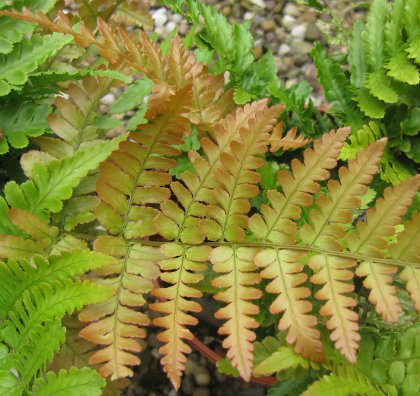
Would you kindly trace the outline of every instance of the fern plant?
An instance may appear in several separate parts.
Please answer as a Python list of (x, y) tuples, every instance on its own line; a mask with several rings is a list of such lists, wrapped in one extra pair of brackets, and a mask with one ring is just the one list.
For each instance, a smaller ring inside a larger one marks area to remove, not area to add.
[(352, 38), (348, 44), (349, 48), (348, 58), (349, 72), (342, 71), (340, 65), (333, 60), (318, 43), (312, 53), (318, 72), (319, 79), (325, 90), (326, 97), (334, 104), (333, 109), (338, 120), (353, 127), (352, 139), (341, 156), (344, 159), (353, 158), (358, 150), (382, 136), (388, 137), (390, 149), (382, 161), (382, 175), (385, 180), (395, 184), (415, 173), (414, 169), (420, 161), (420, 154), (417, 135), (419, 131), (419, 111), (418, 92), (420, 79), (419, 64), (420, 57), (419, 42), (419, 5), (417, 0), (400, 0), (389, 3), (384, 0), (373, 0), (365, 24), (360, 19), (354, 25)]
[[(323, 389), (326, 383), (340, 384), (349, 378), (342, 390), (358, 382), (360, 392), (370, 392), (371, 381), (347, 367), (357, 363), (363, 322), (357, 312), (358, 299), (354, 291), (360, 277), (374, 311), (387, 323), (397, 323), (403, 310), (397, 291), (407, 289), (417, 313), (420, 309), (418, 290), (420, 271), (418, 243), (419, 212), (414, 212), (409, 220), (402, 221), (420, 185), (419, 175), (387, 188), (366, 213), (366, 221), (353, 222), (353, 216), (377, 173), (387, 142), (384, 138), (370, 144), (338, 169), (338, 159), (351, 130), (347, 127), (327, 132), (311, 143), (293, 129), (284, 134), (283, 106), (264, 99), (238, 106), (222, 75), (214, 75), (185, 48), (179, 36), (172, 39), (166, 54), (143, 31), (137, 36), (115, 28), (99, 18), (95, 31), (85, 25), (75, 27), (63, 12), (54, 22), (44, 14), (25, 11), (1, 11), (2, 15), (37, 24), (56, 34), (68, 35), (83, 48), (95, 47), (111, 71), (136, 70), (154, 83), (147, 106), (135, 131), (107, 140), (96, 122), (99, 100), (116, 80), (110, 76), (88, 77), (67, 87), (68, 97), (55, 99), (56, 112), (47, 118), (53, 134), (32, 139), (40, 149), (29, 151), (21, 158), (27, 181), (6, 183), (0, 205), (0, 257), (4, 259), (0, 288), (2, 353), (0, 385), (11, 394), (95, 394), (106, 383), (85, 366), (91, 365), (111, 382), (133, 376), (149, 325), (158, 326), (162, 367), (175, 387), (179, 389), (200, 307), (197, 299), (203, 295), (198, 283), (206, 276), (213, 278), (214, 297), (219, 305), (215, 317), (223, 322), (219, 329), (229, 361), (246, 382), (255, 374), (266, 374), (262, 360), (254, 365), (259, 309), (267, 309), (279, 319), (274, 326), (285, 336), (285, 350), (294, 366), (326, 370), (332, 353), (320, 334), (325, 332), (342, 358), (343, 366), (311, 386)], [(293, 158), (289, 169), (277, 172), (278, 186), (264, 191), (265, 202), (257, 208), (250, 204), (263, 186), (258, 171), (265, 164), (264, 153), (309, 145), (300, 158)], [(187, 171), (173, 172), (185, 147), (189, 147)], [(75, 324), (75, 316), (65, 318), (69, 333), (66, 339), (62, 319), (83, 307)], [(269, 306), (265, 307), (263, 296), (273, 295)], [(57, 351), (50, 372), (43, 373)], [(76, 381), (80, 388), (69, 393)], [(150, 317), (146, 305), (154, 312)]]

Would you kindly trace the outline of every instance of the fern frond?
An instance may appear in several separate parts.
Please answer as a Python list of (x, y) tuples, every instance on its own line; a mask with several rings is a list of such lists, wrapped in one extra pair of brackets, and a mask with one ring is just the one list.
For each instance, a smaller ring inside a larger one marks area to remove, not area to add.
[(394, 226), (398, 224), (405, 213), (420, 185), (420, 177), (414, 177), (392, 188), (387, 188), (384, 192), (384, 198), (380, 198), (377, 202), (374, 208), (369, 209), (366, 214), (367, 222), (359, 222), (354, 233), (345, 238), (351, 252), (372, 257), (363, 262), (356, 271), (357, 275), (365, 277), (364, 285), (371, 290), (369, 297), (370, 301), (376, 305), (377, 312), (382, 315), (383, 319), (387, 321), (396, 321), (401, 311), (399, 301), (396, 296), (396, 290), (394, 286), (390, 286), (392, 279), (392, 275), (396, 272), (397, 268), (392, 266), (386, 266), (376, 263), (374, 258), (383, 258), (387, 243), (385, 237), (390, 237), (395, 233)]
[(44, 219), (49, 217), (47, 213), (51, 212), (55, 213), (61, 210), (63, 200), (70, 198), (73, 188), (77, 186), (82, 178), (86, 176), (89, 171), (96, 168), (100, 162), (104, 160), (117, 148), (119, 143), (126, 138), (126, 134), (121, 136), (110, 141), (100, 143), (93, 147), (86, 150), (77, 152), (73, 156), (67, 157), (59, 161), (53, 161), (45, 165), (37, 163), (32, 171), (32, 178), (20, 185), (13, 181), (8, 183), (5, 187), (5, 196), (8, 202), (11, 207), (26, 209), (31, 211)]
[(269, 140), (270, 146), (271, 144), (270, 151), (275, 152), (279, 150), (292, 150), (297, 149), (303, 147), (308, 144), (311, 140), (306, 138), (302, 135), (296, 136), (297, 128), (291, 128), (283, 137), (284, 122), (282, 121), (274, 128)]
[(56, 33), (49, 36), (33, 36), (29, 41), (23, 41), (15, 46), (12, 52), (7, 55), (0, 55), (0, 97), (9, 93), (11, 89), (15, 89), (26, 82), (30, 73), (33, 71), (49, 57), (53, 55), (72, 40), (71, 36)]
[(367, 18), (366, 31), (366, 36), (365, 36), (367, 51), (367, 57), (369, 65), (375, 70), (381, 68), (384, 62), (385, 24), (388, 11), (388, 3), (384, 0), (374, 0), (370, 8), (370, 11)]
[(15, 349), (11, 349), (11, 352), (2, 363), (4, 368), (12, 368), (19, 372), (20, 378), (22, 382), (28, 385), (31, 381), (42, 369), (42, 368), (52, 360), (54, 355), (59, 349), (65, 338), (66, 329), (62, 326), (59, 319), (48, 320), (42, 325), (33, 326), (30, 333), (30, 338), (25, 345), (18, 345)]
[[(1, 17), (0, 30), (0, 53), (7, 54), (13, 50), (14, 45), (22, 40), (25, 35), (30, 35), (34, 28), (34, 24), (23, 21), (17, 21), (13, 18), (9, 17)], [(26, 7), (33, 11), (38, 10), (44, 12), (49, 12), (54, 6), (57, 0), (21, 0), (19, 1), (14, 1), (12, 5), (16, 8)], [(1, 9), (4, 5), (2, 3)]]
[(363, 33), (365, 28), (363, 23), (361, 20), (357, 20), (354, 24), (352, 34), (352, 38), (350, 42), (349, 49), (349, 54), (348, 58), (350, 71), (350, 79), (351, 83), (354, 87), (361, 88), (363, 85), (367, 71), (363, 39)]
[(267, 357), (257, 364), (253, 371), (254, 375), (264, 376), (271, 375), (274, 373), (278, 373), (282, 371), (291, 369), (295, 369), (299, 367), (307, 368), (310, 366), (310, 362), (295, 352), (289, 347), (281, 346)]
[(164, 202), (161, 206), (162, 212), (156, 217), (155, 222), (159, 233), (168, 240), (178, 240), (191, 244), (199, 244), (205, 239), (204, 231), (199, 228), (200, 219), (205, 217), (205, 205), (201, 202), (209, 203), (217, 203), (211, 190), (219, 185), (217, 173), (219, 168), (223, 168), (222, 157), (232, 152), (230, 146), (231, 141), (239, 138), (241, 129), (247, 127), (250, 120), (254, 118), (256, 112), (267, 121), (272, 120), (271, 110), (266, 109), (266, 101), (263, 100), (243, 107), (237, 110), (234, 116), (230, 115), (213, 126), (211, 131), (216, 143), (207, 138), (202, 138), (200, 143), (207, 157), (207, 160), (194, 151), (189, 151), (189, 157), (197, 173), (185, 172), (180, 176), (186, 187), (178, 181), (171, 183), (171, 188), (184, 210), (170, 201)]
[(45, 249), (49, 248), (53, 241), (58, 235), (59, 231), (57, 227), (53, 227), (48, 224), (30, 212), (22, 209), (8, 209), (7, 216), (12, 223), (20, 230), (26, 233), (33, 240), (29, 240), (19, 236), (11, 235), (0, 235), (0, 257), (7, 258), (28, 258), (37, 253), (42, 253)]
[[(55, 106), (59, 113), (50, 114), (48, 118), (48, 122), (56, 137), (44, 136), (32, 139), (35, 144), (40, 147), (41, 151), (51, 159), (62, 159), (65, 157), (73, 155), (77, 150), (83, 150), (93, 146), (99, 142), (98, 128), (94, 124), (94, 120), (97, 115), (96, 110), (99, 105), (99, 101), (109, 89), (114, 80), (105, 78), (85, 77), (80, 84), (74, 83), (70, 84), (66, 91), (68, 98), (60, 97), (56, 97)], [(30, 172), (34, 162), (34, 156), (40, 156), (41, 152), (32, 151), (22, 156), (21, 162), (27, 176), (31, 176)]]
[(315, 328), (317, 321), (316, 317), (309, 313), (312, 309), (312, 304), (307, 299), (311, 293), (309, 288), (301, 286), (307, 278), (306, 274), (302, 273), (303, 265), (299, 262), (305, 254), (301, 252), (291, 250), (275, 249), (265, 249), (257, 254), (255, 258), (255, 264), (259, 267), (264, 269), (260, 272), (260, 278), (272, 280), (266, 287), (266, 292), (278, 295), (269, 308), (271, 314), (284, 313), (278, 325), (280, 331), (288, 331), (286, 341), (290, 344), (295, 344), (295, 348), (296, 352), (301, 354), (305, 357), (317, 361), (325, 361), (325, 356), (320, 338), (320, 333)]
[(36, 395), (41, 396), (99, 396), (102, 394), (101, 390), (105, 384), (105, 380), (95, 371), (87, 367), (82, 369), (72, 368), (68, 371), (62, 370), (57, 374), (51, 372), (47, 372), (45, 378), (39, 378), (34, 382), (33, 389)]
[[(0, 15), (5, 15), (24, 20), (33, 22), (46, 27), (52, 31), (72, 35), (76, 43), (83, 47), (93, 45), (97, 47), (100, 54), (113, 65), (127, 63), (150, 78), (156, 84), (153, 90), (148, 112), (149, 118), (154, 117), (159, 103), (166, 100), (178, 90), (185, 87), (186, 82), (192, 77), (191, 83), (193, 87), (194, 98), (192, 105), (195, 112), (195, 117), (191, 114), (192, 121), (206, 125), (218, 120), (225, 114), (223, 107), (214, 102), (226, 100), (224, 104), (232, 103), (228, 96), (222, 96), (224, 83), (223, 76), (212, 76), (201, 63), (196, 63), (193, 57), (185, 53), (180, 39), (176, 37), (172, 42), (171, 49), (174, 54), (167, 57), (163, 56), (158, 46), (143, 31), (140, 35), (140, 40), (135, 39), (119, 27), (116, 34), (103, 20), (99, 19), (98, 24), (99, 39), (96, 38), (92, 30), (83, 25), (78, 32), (72, 25), (69, 18), (62, 12), (54, 23), (48, 17), (40, 12), (33, 13), (26, 9), (22, 12), (13, 11), (0, 11)], [(183, 78), (174, 79), (174, 74)], [(181, 86), (175, 85), (181, 82)]]
[(291, 221), (300, 217), (300, 206), (310, 206), (312, 202), (312, 195), (320, 190), (318, 182), (329, 178), (329, 170), (336, 166), (336, 159), (349, 133), (349, 128), (343, 128), (324, 135), (321, 139), (314, 141), (314, 148), (305, 150), (303, 163), (297, 159), (292, 160), (291, 166), (292, 170), (292, 175), (285, 171), (278, 172), (278, 180), (284, 192), (268, 191), (267, 196), (271, 206), (263, 205), (261, 209), (262, 215), (257, 214), (251, 217), (249, 227), (258, 239), (283, 244), (294, 244), (294, 235), (297, 226)]
[(201, 312), (201, 306), (190, 298), (200, 298), (202, 293), (190, 285), (198, 282), (204, 278), (202, 273), (207, 267), (204, 263), (208, 258), (211, 250), (209, 246), (188, 247), (177, 243), (168, 243), (161, 246), (162, 253), (167, 257), (158, 264), (163, 272), (160, 278), (171, 286), (153, 290), (153, 295), (164, 301), (158, 302), (150, 305), (151, 309), (165, 315), (154, 319), (154, 324), (165, 329), (163, 332), (158, 333), (158, 339), (164, 344), (159, 350), (163, 356), (161, 360), (164, 369), (175, 388), (179, 390), (182, 374), (185, 369), (186, 359), (185, 355), (191, 352), (191, 347), (184, 342), (194, 337), (186, 325), (196, 325), (198, 320), (186, 312)]
[(358, 153), (355, 159), (350, 160), (347, 167), (341, 167), (338, 172), (339, 174), (339, 181), (331, 180), (328, 183), (329, 194), (322, 194), (317, 197), (317, 205), (320, 209), (313, 209), (310, 213), (311, 224), (306, 224), (299, 230), (300, 236), (306, 244), (331, 250), (335, 250), (339, 251), (344, 249), (338, 239), (344, 236), (345, 232), (343, 225), (352, 222), (353, 210), (360, 207), (360, 199), (358, 198), (366, 193), (369, 185), (378, 171), (378, 163), (384, 150), (386, 143), (386, 139), (381, 139), (370, 145)]
[(387, 394), (382, 391), (363, 374), (349, 367), (347, 368), (337, 368), (336, 371), (329, 375), (324, 375), (323, 378), (313, 383), (306, 391), (302, 393), (302, 396), (317, 396), (326, 393), (333, 396), (339, 396), (351, 394), (362, 394), (368, 396), (383, 396)]
[(275, 124), (283, 109), (277, 105), (255, 113), (255, 118), (250, 118), (247, 125), (243, 126), (239, 131), (239, 136), (233, 136), (229, 146), (230, 151), (222, 151), (220, 155), (220, 167), (214, 170), (214, 179), (220, 185), (210, 190), (214, 198), (207, 199), (203, 196), (202, 201), (210, 204), (206, 209), (207, 217), (214, 221), (206, 221), (205, 229), (208, 239), (233, 242), (242, 242), (246, 236), (244, 230), (247, 226), (247, 214), (250, 209), (249, 199), (259, 194), (257, 185), (260, 179), (260, 175), (254, 171), (264, 165), (264, 161), (256, 156), (266, 153), (270, 137), (269, 133)]
[(134, 375), (128, 365), (138, 365), (141, 360), (131, 352), (138, 352), (142, 349), (135, 338), (145, 338), (145, 332), (143, 327), (148, 325), (150, 320), (142, 313), (135, 309), (144, 305), (145, 301), (143, 294), (150, 291), (153, 287), (152, 280), (156, 279), (159, 273), (156, 263), (164, 257), (156, 248), (134, 244), (129, 244), (120, 238), (108, 236), (102, 236), (95, 241), (95, 250), (111, 255), (117, 259), (116, 263), (111, 265), (102, 267), (93, 271), (96, 282), (108, 286), (113, 292), (112, 297), (98, 304), (88, 306), (79, 315), (79, 319), (83, 322), (92, 322), (80, 332), (80, 336), (92, 342), (101, 346), (89, 359), (90, 364), (101, 364), (100, 372), (103, 376), (115, 379)]
[(63, 253), (59, 256), (50, 256), (48, 260), (38, 256), (34, 256), (31, 263), (24, 260), (18, 262), (10, 259), (7, 263), (0, 263), (0, 287), (2, 291), (0, 297), (0, 316), (3, 320), (26, 291), (43, 284), (55, 281), (63, 281), (74, 278), (98, 267), (111, 265), (113, 262), (113, 258), (95, 252), (85, 251), (76, 251), (69, 253)]
[(15, 148), (25, 148), (29, 143), (28, 137), (39, 136), (48, 130), (47, 117), (51, 111), (51, 107), (49, 105), (41, 104), (25, 103), (17, 104), (13, 102), (8, 104), (3, 105), (0, 111), (0, 117), (2, 128), (3, 137), (0, 142), (0, 155), (5, 153), (9, 150), (9, 145)]
[(327, 56), (325, 49), (318, 43), (311, 52), (311, 55), (317, 68), (319, 81), (324, 88), (326, 98), (334, 104), (332, 110), (348, 123), (358, 129), (363, 125), (364, 121), (363, 117), (354, 105), (352, 101), (352, 94), (351, 87), (339, 65)]
[[(70, 313), (86, 304), (95, 302), (108, 297), (110, 292), (107, 288), (87, 282), (74, 282), (68, 279), (62, 282), (58, 281), (43, 283), (23, 292), (21, 297), (14, 305), (14, 309), (9, 312), (7, 320), (3, 321), (1, 328), (2, 337), (11, 350), (0, 362), (0, 368), (11, 368), (15, 367), (22, 376), (23, 383), (28, 383), (43, 364), (52, 359), (53, 353), (57, 352), (60, 345), (64, 340), (64, 330), (61, 326), (60, 320), (66, 313)], [(40, 348), (33, 347), (38, 344)]]
[(388, 56), (392, 56), (399, 52), (403, 44), (402, 35), (403, 22), (404, 12), (404, 0), (395, 0), (391, 5), (390, 15), (393, 16), (387, 22), (385, 28), (385, 48)]
[[(300, 218), (300, 206), (308, 206), (312, 204), (312, 194), (317, 192), (319, 188), (317, 181), (326, 180), (329, 176), (328, 170), (336, 166), (336, 159), (345, 140), (349, 133), (349, 129), (342, 129), (322, 136), (323, 138), (314, 142), (314, 148), (305, 150), (304, 164), (295, 158), (292, 162), (293, 176), (284, 171), (279, 172), (278, 180), (283, 189), (283, 193), (276, 191), (268, 191), (267, 196), (271, 206), (263, 205), (261, 209), (262, 217), (259, 213), (251, 217), (249, 225), (250, 229), (258, 239), (285, 245), (291, 245), (295, 244), (296, 225), (292, 220)], [(288, 329), (288, 341), (296, 344), (296, 351), (313, 360), (323, 360), (322, 346), (319, 340), (320, 334), (315, 328), (317, 322), (315, 317), (309, 314), (312, 308), (311, 302), (305, 300), (310, 294), (309, 288), (298, 287), (305, 281), (306, 277), (300, 273), (302, 266), (297, 261), (301, 256), (289, 252), (289, 254), (268, 249), (259, 253), (256, 258), (256, 264), (268, 268), (262, 272), (262, 277), (274, 280), (267, 286), (267, 291), (281, 295), (271, 304), (270, 311), (274, 313), (284, 312), (283, 317), (279, 324), (279, 330)]]
[(315, 295), (316, 298), (327, 301), (320, 311), (321, 315), (326, 316), (331, 316), (327, 323), (327, 328), (332, 331), (330, 338), (334, 341), (336, 347), (351, 362), (355, 363), (357, 349), (360, 338), (358, 331), (358, 315), (352, 309), (356, 304), (355, 299), (344, 294), (354, 291), (354, 284), (347, 282), (352, 280), (354, 272), (350, 269), (356, 265), (356, 261), (351, 259), (347, 259), (325, 254), (326, 255), (317, 255), (310, 258), (309, 264), (311, 268), (315, 273), (311, 278), (312, 283), (323, 286)]
[(164, 156), (177, 156), (181, 152), (171, 145), (182, 144), (182, 135), (188, 127), (187, 121), (183, 115), (187, 110), (189, 99), (189, 88), (178, 92), (164, 109), (164, 113), (158, 116), (150, 123), (141, 127), (141, 132), (135, 132), (129, 135), (130, 140), (121, 144), (119, 150), (115, 151), (111, 159), (100, 165), (100, 177), (97, 183), (97, 190), (102, 202), (95, 210), (96, 215), (104, 227), (112, 234), (120, 234), (127, 238), (151, 235), (155, 233), (153, 218), (156, 214), (156, 209), (145, 207), (145, 203), (160, 203), (169, 197), (169, 190), (165, 187), (170, 181), (170, 176), (164, 172), (175, 165), (175, 161)]
[(219, 319), (228, 319), (220, 329), (219, 333), (227, 336), (223, 342), (223, 347), (228, 350), (227, 357), (231, 360), (233, 367), (237, 368), (241, 376), (247, 381), (251, 378), (253, 355), (253, 343), (257, 335), (251, 329), (258, 328), (258, 322), (250, 315), (256, 315), (259, 311), (258, 306), (248, 301), (259, 299), (262, 295), (261, 291), (251, 286), (259, 283), (260, 279), (255, 272), (255, 266), (251, 258), (256, 254), (256, 249), (242, 248), (237, 249), (222, 245), (211, 252), (210, 257), (215, 272), (224, 274), (213, 279), (212, 284), (225, 290), (215, 295), (214, 299), (228, 304), (216, 312), (215, 317)]
[[(419, 262), (420, 256), (420, 247), (418, 243), (415, 243), (419, 240), (420, 230), (420, 212), (413, 212), (412, 219), (404, 224), (404, 231), (398, 235), (397, 239), (398, 243), (389, 245), (389, 250), (392, 258), (399, 261), (414, 262)], [(411, 298), (417, 311), (420, 312), (420, 269), (414, 267), (408, 264), (403, 270), (399, 276), (403, 280), (407, 282), (406, 288), (410, 293)]]

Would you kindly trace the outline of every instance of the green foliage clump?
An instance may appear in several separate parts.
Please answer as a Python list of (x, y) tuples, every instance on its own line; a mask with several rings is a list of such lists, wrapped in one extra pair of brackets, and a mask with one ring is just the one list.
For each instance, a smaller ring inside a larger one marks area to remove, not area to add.
[(354, 24), (347, 60), (349, 70), (343, 70), (340, 64), (333, 60), (319, 43), (312, 52), (313, 58), (318, 70), (319, 79), (325, 90), (326, 98), (333, 103), (332, 109), (338, 121), (353, 127), (353, 139), (346, 149), (346, 153), (343, 159), (354, 157), (358, 150), (381, 136), (386, 136), (389, 140), (389, 150), (382, 162), (382, 178), (394, 184), (405, 179), (415, 172), (415, 168), (420, 162), (420, 145), (418, 137), (420, 129), (420, 105), (418, 92), (420, 88), (420, 8), (418, 0), (399, 0), (389, 3), (384, 0), (373, 0), (365, 23), (359, 20)]

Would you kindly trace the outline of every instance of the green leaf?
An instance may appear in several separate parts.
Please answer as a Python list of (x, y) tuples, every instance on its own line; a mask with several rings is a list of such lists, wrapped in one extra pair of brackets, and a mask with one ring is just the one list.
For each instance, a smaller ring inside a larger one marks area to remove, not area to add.
[(199, 37), (211, 46), (216, 51), (225, 58), (232, 60), (235, 53), (235, 48), (234, 44), (232, 27), (228, 22), (224, 16), (219, 13), (212, 7), (198, 2), (198, 9), (203, 21), (203, 30), (199, 33)]
[(260, 376), (264, 376), (283, 371), (289, 369), (295, 369), (299, 366), (306, 368), (310, 367), (309, 366), (309, 362), (300, 355), (294, 352), (291, 348), (287, 347), (280, 347), (277, 351), (273, 353), (267, 358), (258, 364), (254, 369), (254, 374)]
[(0, 55), (0, 91), (5, 92), (5, 88), (9, 85), (9, 89), (14, 89), (18, 86), (24, 84), (27, 80), (31, 72), (32, 72), (49, 57), (54, 55), (59, 50), (68, 43), (72, 41), (72, 36), (57, 33), (47, 36), (33, 36), (29, 41), (23, 41), (14, 47), (13, 51), (7, 55)]
[(364, 31), (364, 25), (361, 20), (357, 20), (353, 27), (352, 38), (350, 42), (349, 49), (349, 53), (350, 79), (352, 85), (360, 89), (363, 85), (367, 71), (365, 55), (364, 46), (362, 35)]
[(221, 359), (216, 362), (216, 366), (219, 372), (223, 374), (224, 374), (237, 378), (239, 377), (239, 373), (237, 369), (233, 367), (229, 359), (225, 358)]
[(351, 88), (347, 79), (340, 67), (340, 65), (333, 61), (327, 54), (325, 50), (320, 43), (317, 43), (311, 53), (318, 72), (318, 78), (325, 91), (326, 98), (334, 103), (333, 111), (337, 112), (349, 123), (357, 129), (363, 125), (363, 117), (356, 109), (352, 101), (352, 95)]
[(418, 63), (420, 63), (420, 36), (411, 41), (411, 42), (406, 50), (408, 54), (409, 58), (415, 59), (414, 60)]
[(250, 27), (248, 23), (242, 24), (235, 24), (233, 27), (233, 39), (235, 46), (235, 55), (232, 61), (232, 66), (231, 70), (238, 75), (242, 74), (250, 67), (254, 60), (252, 49), (254, 42), (252, 35), (250, 31)]
[(329, 375), (325, 375), (319, 380), (310, 385), (307, 390), (300, 396), (317, 396), (322, 395), (341, 396), (353, 394), (354, 395), (359, 394), (367, 396), (383, 396), (386, 394), (381, 391), (373, 384), (369, 381), (367, 377), (353, 369), (347, 368), (341, 368)]
[(368, 80), (367, 78), (366, 86), (374, 96), (383, 101), (387, 103), (393, 103), (397, 102), (398, 98), (398, 94), (395, 90), (391, 88), (391, 82), (389, 78), (385, 74), (384, 69), (380, 69), (368, 75)]
[(404, 0), (395, 0), (391, 5), (391, 9), (390, 18), (386, 24), (385, 31), (386, 42), (385, 40), (386, 49), (388, 56), (392, 56), (396, 54), (400, 51), (403, 44), (402, 37), (403, 20), (404, 6)]
[(420, 9), (420, 2), (417, 0), (405, 0), (405, 7), (404, 11), (405, 11), (404, 15), (405, 29), (407, 33), (409, 40), (413, 40), (417, 37), (419, 37)]
[(119, 119), (112, 117), (104, 115), (103, 116), (99, 116), (95, 117), (95, 119), (93, 125), (101, 129), (105, 129), (106, 130), (110, 129), (115, 128), (121, 125), (121, 121)]
[[(51, 111), (51, 106), (46, 104), (24, 103), (25, 102), (17, 103), (12, 102), (2, 106), (0, 109), (0, 121), (3, 134), (6, 144), (6, 151), (8, 151), (8, 147), (7, 143), (16, 148), (25, 148), (29, 143), (28, 137), (39, 136), (49, 129), (47, 121), (47, 117)], [(0, 150), (0, 154), (6, 152)]]
[(3, 396), (18, 396), (22, 395), (23, 388), (22, 387), (18, 382), (18, 378), (11, 372), (6, 370), (0, 370), (0, 394)]
[(147, 104), (144, 104), (140, 106), (135, 115), (130, 119), (127, 125), (127, 129), (130, 131), (134, 131), (136, 130), (138, 125), (145, 124), (149, 121), (148, 120), (144, 118), (144, 116), (147, 110)]
[(355, 97), (359, 107), (368, 117), (379, 119), (383, 118), (385, 114), (385, 103), (381, 101), (374, 96), (370, 94), (368, 90), (362, 87), (357, 93)]
[(388, 3), (384, 0), (374, 0), (370, 8), (367, 19), (365, 38), (369, 65), (375, 70), (379, 69), (383, 65), (384, 57), (385, 29), (385, 24), (388, 13)]
[(33, 390), (34, 390), (33, 394), (37, 396), (98, 396), (102, 394), (101, 390), (105, 385), (105, 379), (100, 376), (95, 370), (87, 367), (79, 369), (75, 367), (73, 367), (68, 371), (62, 369), (58, 374), (51, 372), (46, 373), (45, 378), (38, 378), (34, 383)]
[(389, 368), (389, 380), (391, 384), (396, 385), (400, 384), (403, 381), (405, 373), (405, 366), (403, 362), (399, 361), (396, 361), (392, 362)]
[(0, 318), (4, 320), (8, 312), (14, 309), (14, 305), (21, 297), (25, 290), (31, 290), (33, 287), (40, 286), (44, 283), (50, 283), (54, 281), (63, 281), (67, 279), (73, 279), (96, 268), (112, 264), (114, 261), (112, 258), (96, 252), (75, 250), (70, 253), (62, 253), (61, 255), (49, 257), (48, 260), (39, 256), (33, 256), (31, 262), (23, 260), (19, 262), (12, 260), (0, 264), (0, 287), (2, 291), (0, 298)]
[(420, 75), (418, 70), (415, 65), (411, 64), (407, 58), (406, 54), (403, 52), (401, 52), (391, 58), (385, 67), (389, 70), (387, 74), (392, 77), (393, 77), (398, 81), (404, 82), (413, 85), (419, 84), (420, 79)]
[(132, 109), (142, 104), (145, 96), (149, 94), (152, 88), (153, 84), (151, 80), (146, 77), (144, 77), (131, 84), (128, 88), (117, 100), (112, 103), (111, 110), (112, 113), (122, 113)]
[(99, 143), (94, 146), (82, 151), (78, 151), (73, 155), (57, 161), (51, 161), (46, 165), (39, 163), (35, 164), (32, 173), (32, 178), (19, 186), (16, 182), (12, 181), (6, 184), (5, 189), (5, 196), (10, 207), (19, 208), (29, 210), (43, 219), (49, 218), (49, 212), (58, 213), (62, 208), (62, 201), (70, 198), (73, 190), (86, 175), (108, 157), (118, 146), (120, 142), (126, 139), (127, 133), (110, 141), (106, 141)]
[[(30, 35), (36, 25), (32, 23), (6, 16), (2, 16), (0, 19), (0, 53), (6, 54), (12, 51), (14, 44), (22, 40), (25, 35)], [(26, 0), (22, 1), (14, 1), (12, 5), (16, 10), (25, 7), (32, 11), (38, 10), (47, 13), (53, 8), (57, 0)]]
[(256, 96), (240, 88), (236, 88), (233, 95), (234, 100), (236, 104), (242, 105), (251, 102), (254, 98), (255, 100)]

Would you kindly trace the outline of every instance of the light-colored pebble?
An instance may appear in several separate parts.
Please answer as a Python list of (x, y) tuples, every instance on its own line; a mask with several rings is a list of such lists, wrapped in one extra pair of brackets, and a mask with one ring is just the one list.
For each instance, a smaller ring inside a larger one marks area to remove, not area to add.
[(289, 30), (294, 26), (296, 20), (293, 16), (287, 15), (285, 15), (282, 19), (282, 23), (281, 23), (283, 27)]
[(303, 40), (304, 39), (306, 27), (303, 25), (297, 25), (292, 28), (291, 33), (292, 36), (301, 40)]
[(154, 18), (154, 23), (157, 28), (162, 27), (164, 26), (168, 19), (166, 15), (167, 14), (165, 14), (161, 12), (155, 12), (152, 16), (153, 20)]
[(244, 13), (244, 20), (249, 20), (253, 18), (254, 16), (254, 14), (252, 12), (248, 11)]
[(111, 93), (107, 93), (101, 100), (101, 102), (106, 105), (111, 105), (115, 100), (115, 96)]
[(296, 17), (300, 15), (300, 10), (296, 5), (291, 3), (287, 3), (285, 7), (284, 8), (284, 14), (289, 15)]
[(171, 21), (169, 21), (165, 26), (164, 28), (167, 33), (169, 33), (173, 31), (177, 26), (175, 22)]
[(278, 52), (279, 55), (285, 55), (289, 53), (291, 48), (289, 48), (291, 47), (287, 44), (284, 43), (280, 45)]
[(171, 16), (171, 20), (175, 22), (176, 23), (180, 23), (183, 19), (182, 15), (177, 13), (176, 13)]

